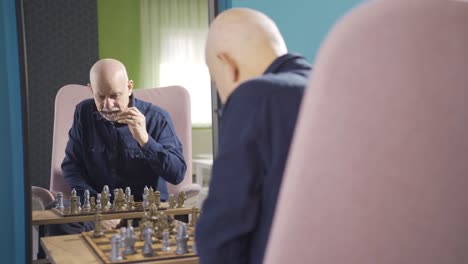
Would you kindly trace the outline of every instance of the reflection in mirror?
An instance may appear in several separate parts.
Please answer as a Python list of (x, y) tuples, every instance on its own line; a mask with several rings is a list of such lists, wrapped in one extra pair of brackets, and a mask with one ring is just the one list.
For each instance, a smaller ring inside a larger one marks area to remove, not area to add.
[[(59, 89), (68, 84), (77, 84), (86, 85), (89, 81), (89, 70), (93, 63), (100, 58), (116, 58), (126, 65), (129, 77), (134, 80), (136, 90), (140, 89), (173, 85), (180, 85), (187, 89), (191, 98), (192, 128), (192, 155), (195, 160), (212, 160), (211, 101), (211, 85), (208, 71), (204, 61), (204, 43), (209, 23), (208, 10), (215, 0), (65, 0), (61, 1), (49, 0), (22, 0), (24, 5), (24, 29), (28, 90), (29, 128), (27, 132), (30, 144), (28, 156), (29, 176), (34, 187), (33, 209), (41, 209), (54, 198), (48, 191), (50, 187), (53, 125), (55, 105), (55, 98)], [(33, 229), (33, 258), (46, 256), (38, 248), (38, 232), (38, 228)]]

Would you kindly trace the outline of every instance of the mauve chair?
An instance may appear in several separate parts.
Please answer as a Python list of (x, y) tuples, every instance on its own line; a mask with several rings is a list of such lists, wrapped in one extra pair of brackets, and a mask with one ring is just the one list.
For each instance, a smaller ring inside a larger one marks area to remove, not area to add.
[(264, 263), (364, 264), (468, 264), (468, 1), (444, 0), (384, 0), (367, 2), (351, 12), (336, 24), (319, 51), (311, 81), (303, 102), (287, 166)]
[[(184, 180), (179, 185), (173, 185), (166, 182), (161, 178), (159, 184), (167, 183), (169, 194), (176, 194), (180, 191), (185, 191), (188, 198), (196, 196), (202, 188), (198, 185), (192, 183), (192, 148), (191, 127), (190, 96), (185, 88), (178, 86), (169, 86), (167, 87), (133, 90), (135, 97), (142, 100), (150, 102), (166, 110), (170, 115), (174, 125), (177, 134), (183, 146), (183, 152), (187, 168)], [(84, 99), (91, 98), (92, 95), (87, 86), (71, 84), (63, 87), (58, 91), (55, 101), (55, 110), (52, 153), (50, 187), (50, 191), (53, 195), (58, 192), (63, 192), (66, 197), (70, 192), (70, 188), (64, 181), (61, 170), (61, 164), (65, 155), (65, 149), (68, 139), (68, 133), (72, 124), (74, 111), (77, 104)], [(35, 196), (34, 188), (33, 190), (33, 196)], [(139, 190), (133, 190), (134, 193)]]

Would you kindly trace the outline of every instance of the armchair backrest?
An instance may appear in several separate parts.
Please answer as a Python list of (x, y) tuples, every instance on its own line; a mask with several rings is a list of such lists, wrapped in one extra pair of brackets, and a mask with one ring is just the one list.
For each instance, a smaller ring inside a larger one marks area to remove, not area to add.
[(449, 264), (468, 263), (466, 248), (468, 244), (468, 164), (468, 2), (459, 0), (383, 0), (369, 1), (347, 15), (333, 29), (320, 49), (309, 87), (304, 98), (286, 169), (266, 256), (265, 263), (346, 263), (374, 264), (444, 263)]
[[(170, 86), (166, 87), (134, 90), (133, 92), (136, 98), (149, 102), (162, 108), (170, 114), (172, 120), (177, 134), (183, 146), (183, 152), (187, 168), (186, 175), (184, 181), (177, 186), (167, 183), (169, 194), (176, 194), (184, 186), (192, 183), (192, 149), (191, 126), (190, 97), (186, 89), (179, 86)], [(77, 104), (84, 99), (91, 98), (92, 95), (87, 86), (73, 84), (64, 86), (58, 91), (55, 101), (55, 110), (53, 136), (50, 187), (51, 193), (62, 192), (67, 193), (71, 190), (65, 183), (61, 171), (61, 164), (65, 155), (65, 150), (68, 139), (68, 133), (72, 124), (74, 111)]]

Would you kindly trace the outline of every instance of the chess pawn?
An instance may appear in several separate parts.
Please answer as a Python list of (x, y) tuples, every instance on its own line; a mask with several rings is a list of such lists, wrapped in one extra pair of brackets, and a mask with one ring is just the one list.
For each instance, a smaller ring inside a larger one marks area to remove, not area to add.
[(104, 234), (101, 221), (102, 221), (102, 215), (98, 213), (98, 214), (95, 215), (95, 224), (93, 233), (93, 237), (97, 238), (100, 237), (104, 236)]
[(144, 245), (142, 253), (144, 254), (142, 255), (146, 257), (150, 257), (154, 254), (152, 246), (152, 228), (148, 227), (144, 227), (143, 231), (144, 241)]
[(116, 234), (112, 236), (111, 241), (111, 246), (110, 261), (118, 261), (123, 259), (123, 258), (120, 253), (120, 247), (121, 239), (119, 235), (117, 234)]
[(164, 230), (163, 233), (162, 247), (161, 250), (167, 252), (165, 251), (169, 251), (171, 250), (170, 243), (170, 234), (168, 230)]
[(56, 207), (55, 208), (60, 210), (64, 210), (63, 197), (63, 193), (61, 192), (57, 192), (55, 198), (56, 203)]
[(189, 236), (188, 236), (186, 227), (185, 223), (180, 222), (178, 228), (178, 230), (176, 236), (176, 241), (177, 247), (175, 253), (178, 254), (184, 254), (188, 253), (188, 249), (187, 244)]
[(125, 192), (125, 201), (128, 206), (130, 202), (131, 191), (130, 187), (126, 187)]
[(168, 202), (169, 206), (169, 208), (173, 209), (174, 208), (175, 208), (177, 203), (175, 198), (174, 194), (170, 194)]
[(127, 227), (121, 227), (120, 230), (121, 243), (121, 247), (125, 247), (126, 233), (127, 233), (126, 228)]
[(90, 193), (89, 190), (85, 190), (84, 195), (83, 210), (88, 211), (91, 209), (90, 197)]
[(102, 210), (101, 195), (100, 193), (97, 194), (96, 207), (96, 211), (100, 211)]

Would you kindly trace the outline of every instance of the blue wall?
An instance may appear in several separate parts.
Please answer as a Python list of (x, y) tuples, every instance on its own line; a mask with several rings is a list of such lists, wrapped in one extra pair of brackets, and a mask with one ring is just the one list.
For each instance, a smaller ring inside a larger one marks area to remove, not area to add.
[(19, 77), (19, 63), (15, 9), (15, 0), (2, 0), (0, 3), (0, 81), (1, 85), (0, 108), (0, 112), (2, 117), (0, 133), (0, 210), (1, 214), (0, 219), (0, 249), (1, 263), (25, 263), (25, 236), (24, 187), (23, 153), (22, 132), (21, 99), (21, 91)]
[(289, 51), (301, 53), (311, 61), (315, 59), (316, 53), (321, 43), (333, 25), (335, 21), (352, 8), (363, 1), (361, 0), (293, 0), (289, 1), (281, 0), (232, 0), (232, 7), (249, 7), (260, 11), (268, 15), (276, 22), (286, 41)]

